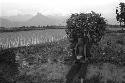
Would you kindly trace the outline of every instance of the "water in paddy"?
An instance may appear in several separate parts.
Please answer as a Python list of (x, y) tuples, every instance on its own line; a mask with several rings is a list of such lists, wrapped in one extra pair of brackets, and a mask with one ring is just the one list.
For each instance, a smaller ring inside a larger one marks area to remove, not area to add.
[(65, 37), (66, 34), (64, 29), (49, 29), (45, 30), (35, 30), (27, 31), (13, 32), (8, 32), (0, 33), (0, 45), (6, 48), (7, 46), (7, 48), (10, 47), (15, 47), (28, 45), (33, 44), (43, 43), (46, 42), (57, 41)]

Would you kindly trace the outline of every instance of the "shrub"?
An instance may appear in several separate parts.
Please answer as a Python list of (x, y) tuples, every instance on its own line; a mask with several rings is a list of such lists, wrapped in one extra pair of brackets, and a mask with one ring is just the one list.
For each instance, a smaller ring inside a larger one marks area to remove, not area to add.
[(6, 78), (6, 81), (10, 82), (9, 81), (11, 82), (14, 81), (16, 76), (17, 76), (19, 71), (18, 70), (18, 64), (17, 64), (15, 59), (16, 55), (13, 49), (7, 49), (0, 51), (0, 75), (3, 79), (4, 77), (4, 81)]

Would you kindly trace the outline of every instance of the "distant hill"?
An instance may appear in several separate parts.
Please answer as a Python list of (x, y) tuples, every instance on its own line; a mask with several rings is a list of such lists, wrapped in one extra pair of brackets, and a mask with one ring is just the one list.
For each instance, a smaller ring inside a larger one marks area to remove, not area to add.
[(68, 16), (64, 16), (56, 15), (57, 16), (53, 15), (48, 15), (47, 17), (54, 19), (58, 21), (57, 23), (62, 25), (66, 25), (66, 21), (69, 17)]
[(29, 26), (35, 26), (42, 25), (40, 26), (49, 25), (57, 25), (58, 23), (59, 22), (55, 19), (50, 18), (39, 13), (36, 14), (38, 15), (36, 15), (27, 21), (26, 24), (27, 26), (31, 25)]
[(14, 22), (6, 19), (0, 18), (0, 27), (11, 27), (20, 26), (21, 24), (22, 23), (16, 22)]
[(107, 21), (108, 19), (108, 24), (113, 25), (119, 25), (119, 22), (115, 19), (117, 18), (108, 18)]
[[(23, 19), (26, 15), (22, 18), (23, 17), (18, 16), (20, 15), (14, 17), (14, 15), (12, 20), (12, 17), (8, 18), (7, 17), (1, 18), (0, 19), (0, 26), (7, 27), (11, 27), (26, 26), (38, 26), (53, 25), (65, 25), (66, 23), (65, 22), (66, 18), (64, 17), (49, 16), (45, 16), (40, 13), (35, 14), (37, 15), (31, 17), (30, 15), (28, 18), (27, 18), (23, 20)], [(31, 19), (28, 19), (29, 18)], [(29, 20), (26, 20), (27, 19)]]
[(19, 15), (21, 14), (13, 16), (6, 16), (0, 17), (11, 21), (18, 22), (23, 22), (28, 20), (32, 18), (34, 16), (30, 14)]

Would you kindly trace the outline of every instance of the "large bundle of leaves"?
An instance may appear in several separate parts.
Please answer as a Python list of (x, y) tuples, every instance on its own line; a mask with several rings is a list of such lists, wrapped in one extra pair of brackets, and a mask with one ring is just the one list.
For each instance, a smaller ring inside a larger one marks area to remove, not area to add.
[(86, 36), (89, 40), (89, 42), (88, 40), (89, 44), (96, 43), (98, 43), (101, 39), (104, 34), (105, 29), (106, 27), (106, 23), (105, 19), (100, 15), (102, 14), (98, 14), (92, 11), (91, 13), (81, 13), (79, 14), (75, 13), (77, 14), (72, 14), (71, 16), (67, 21), (67, 27), (66, 32), (69, 38), (69, 40), (71, 43), (71, 49), (73, 49), (76, 43), (78, 38), (81, 37), (82, 37)]
[(104, 34), (105, 29), (106, 27), (105, 28), (106, 23), (104, 18), (102, 17), (101, 16), (101, 15), (94, 12), (90, 12), (92, 13), (88, 13), (72, 14), (71, 16), (67, 21), (67, 27), (66, 32), (69, 37), (70, 38), (74, 38), (83, 37), (84, 35), (88, 35), (89, 33), (90, 37), (89, 36), (90, 40), (90, 41), (94, 43), (95, 42), (99, 42), (101, 38)]

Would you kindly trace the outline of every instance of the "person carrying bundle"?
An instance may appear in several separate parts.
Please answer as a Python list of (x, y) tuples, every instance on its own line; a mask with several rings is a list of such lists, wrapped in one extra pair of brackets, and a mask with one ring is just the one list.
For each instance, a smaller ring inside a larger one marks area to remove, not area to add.
[(86, 41), (85, 43), (86, 39), (85, 41), (86, 38), (78, 38), (78, 40), (74, 49), (75, 49), (75, 53), (76, 59), (74, 63), (71, 68), (66, 77), (66, 83), (72, 83), (74, 78), (79, 72), (81, 68), (81, 66), (85, 63), (87, 59), (86, 52)]

